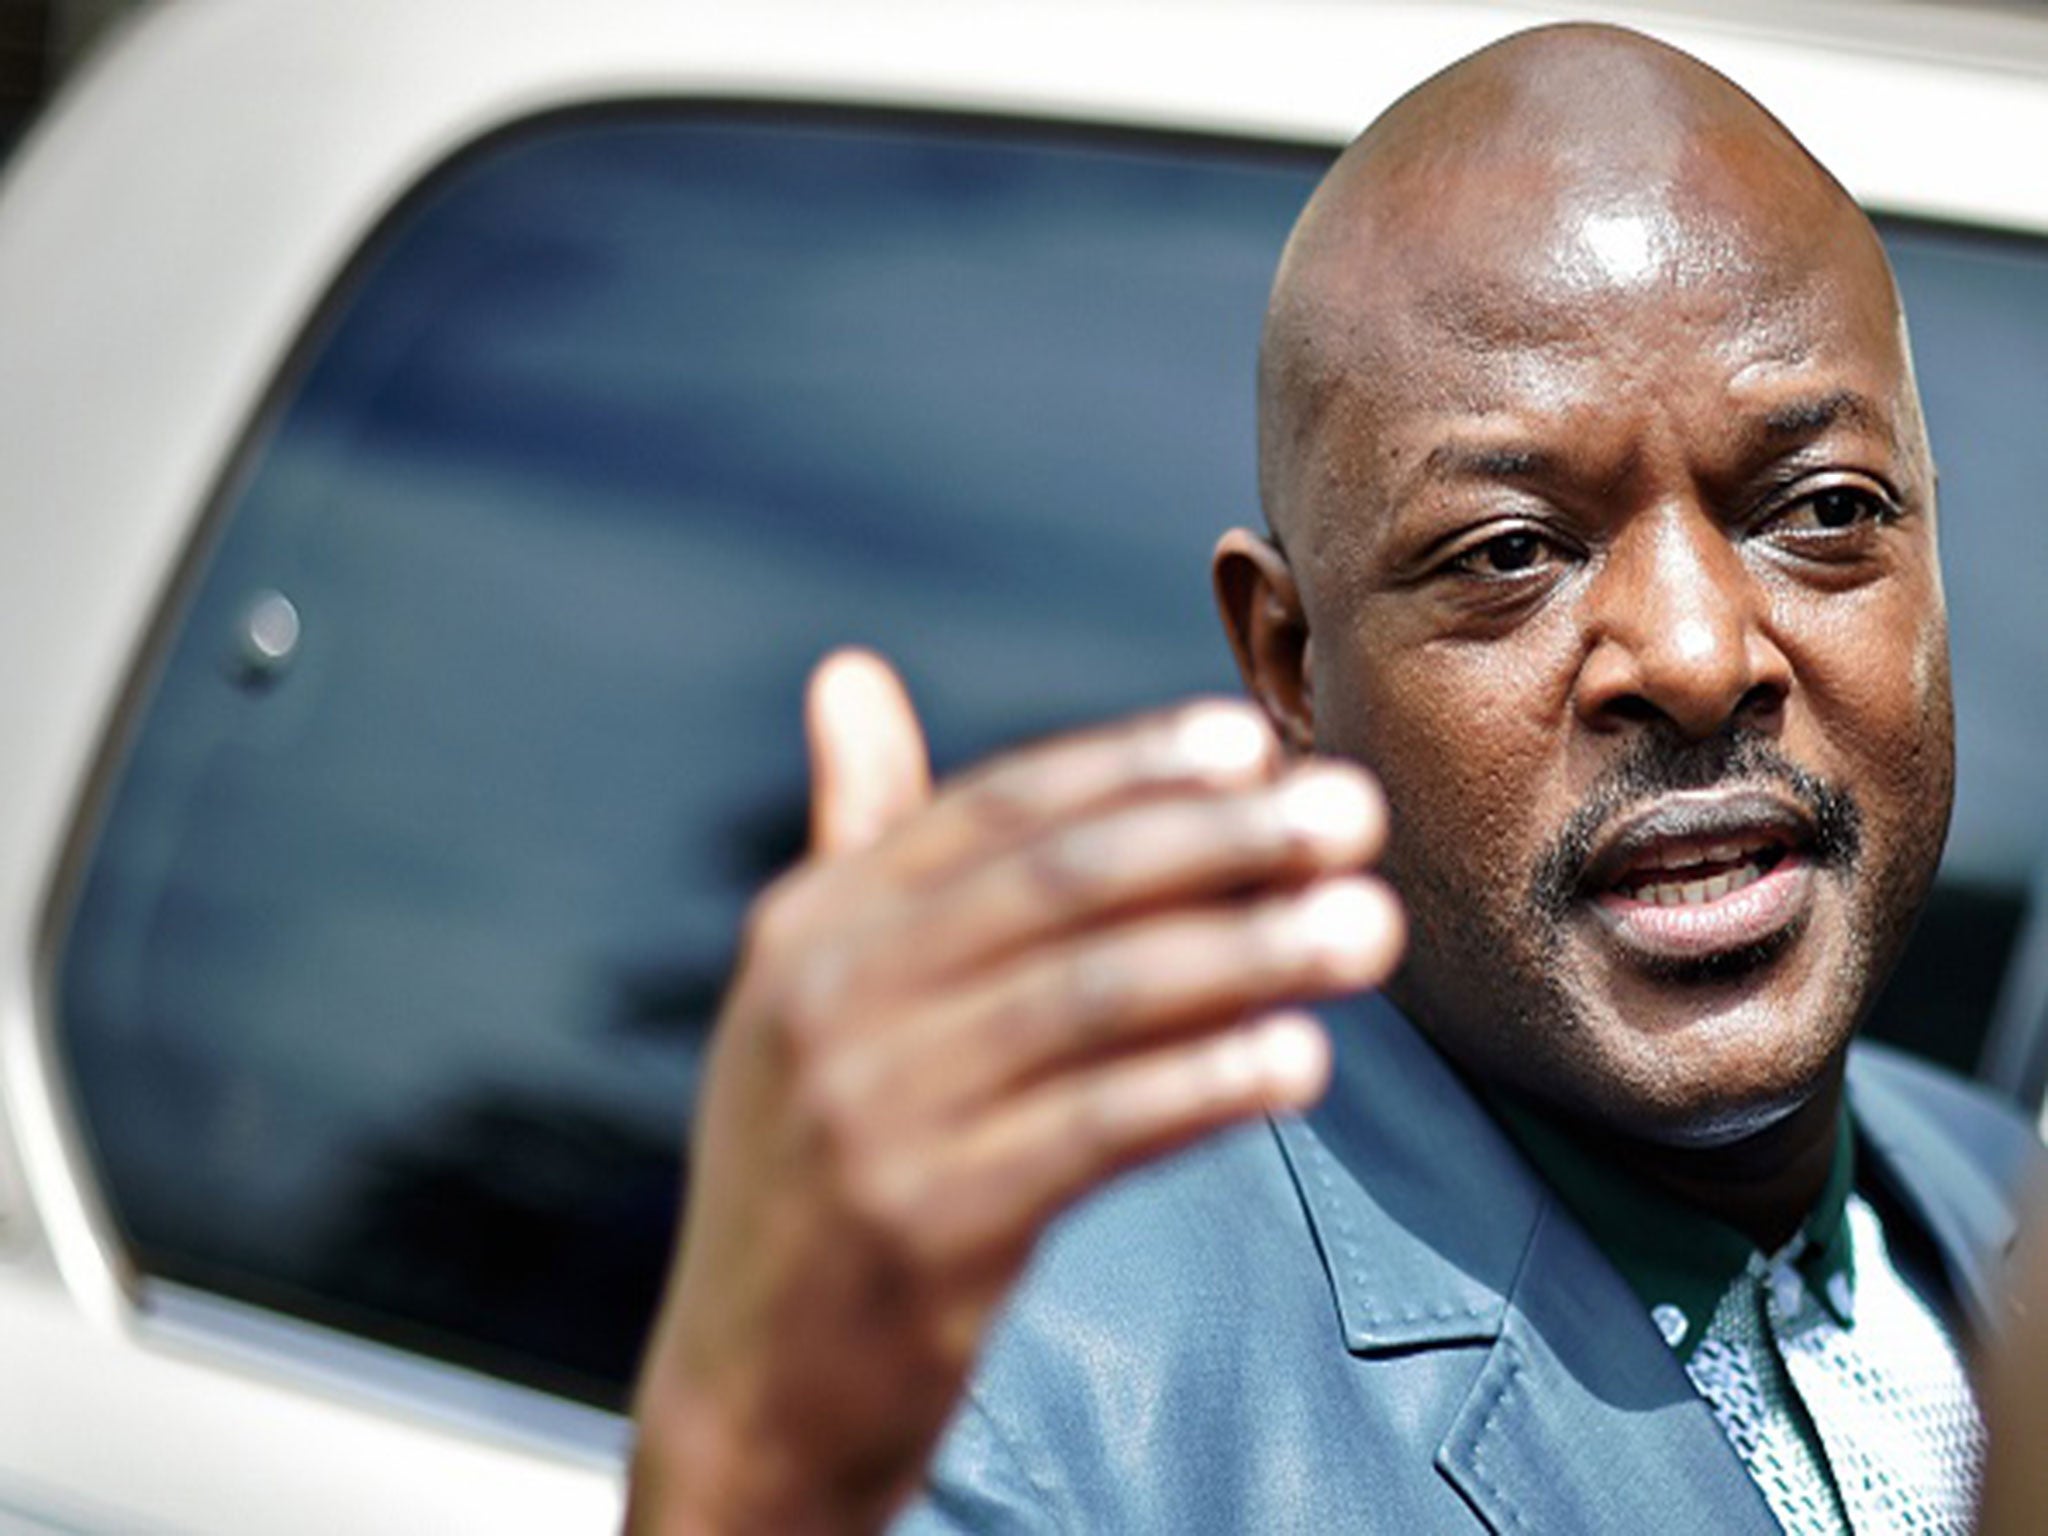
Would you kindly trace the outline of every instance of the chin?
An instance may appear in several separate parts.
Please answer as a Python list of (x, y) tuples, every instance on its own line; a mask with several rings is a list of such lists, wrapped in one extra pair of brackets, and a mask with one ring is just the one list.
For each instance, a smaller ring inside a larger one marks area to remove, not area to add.
[[(1826, 991), (1824, 985), (1788, 988), (1757, 983), (1786, 980), (1787, 954), (1763, 974), (1653, 984), (1655, 996), (1627, 998), (1621, 1007), (1588, 1008), (1576, 1026), (1589, 1050), (1573, 1063), (1578, 1108), (1615, 1132), (1652, 1143), (1677, 1147), (1719, 1147), (1748, 1139), (1791, 1117), (1838, 1084), (1858, 1013), (1836, 997), (1807, 995)], [(1808, 971), (1815, 984), (1843, 972), (1822, 962)]]
[(1563, 1027), (1579, 1047), (1568, 1056), (1585, 1105), (1616, 1130), (1657, 1144), (1717, 1147), (1748, 1138), (1790, 1117), (1838, 1083), (1851, 1038), (1882, 971), (1837, 881), (1825, 878), (1802, 916), (1746, 944), (1697, 955), (1653, 958), (1606, 943), (1597, 924), (1583, 928), (1558, 952), (1553, 984)]
[[(1408, 971), (1389, 994), (1463, 1071), (1476, 1079), (1546, 1105), (1557, 1115), (1607, 1134), (1670, 1147), (1709, 1148), (1740, 1142), (1786, 1120), (1837, 1084), (1863, 1000), (1843, 997), (1839, 979), (1857, 971), (1854, 943), (1826, 922), (1757, 953), (1720, 955), (1667, 968), (1610, 965), (1586, 953), (1555, 953), (1542, 985), (1517, 997), (1458, 997), (1454, 1009), (1433, 1009), (1424, 998), (1445, 996)], [(1487, 1018), (1493, 1027), (1474, 1031), (1459, 1022)]]
[(1730, 1146), (1755, 1137), (1793, 1117), (1815, 1099), (1834, 1075), (1824, 1070), (1796, 1082), (1744, 1085), (1743, 1091), (1732, 1091), (1727, 1083), (1704, 1084), (1698, 1092), (1665, 1091), (1627, 1107), (1609, 1121), (1610, 1129), (1634, 1139), (1673, 1148), (1702, 1149)]

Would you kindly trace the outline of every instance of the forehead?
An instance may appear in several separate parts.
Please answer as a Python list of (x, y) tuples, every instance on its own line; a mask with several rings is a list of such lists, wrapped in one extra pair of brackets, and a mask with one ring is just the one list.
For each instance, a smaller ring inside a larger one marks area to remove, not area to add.
[(1588, 452), (1610, 436), (1627, 437), (1649, 419), (1711, 452), (1718, 438), (1744, 435), (1803, 401), (1852, 396), (1858, 423), (1903, 436), (1914, 413), (1894, 290), (1881, 250), (1860, 217), (1823, 200), (1696, 175), (1545, 187), (1539, 169), (1519, 175), (1509, 174), (1444, 182), (1396, 240), (1379, 230), (1355, 267), (1354, 289), (1324, 333), (1321, 456), (1363, 457), (1376, 477), (1475, 423), (1526, 434), (1553, 434)]

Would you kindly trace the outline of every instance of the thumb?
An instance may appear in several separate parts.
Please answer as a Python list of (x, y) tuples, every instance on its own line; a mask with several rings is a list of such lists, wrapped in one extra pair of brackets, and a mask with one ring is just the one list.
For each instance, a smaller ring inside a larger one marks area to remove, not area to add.
[(827, 858), (866, 846), (929, 799), (932, 787), (923, 732), (903, 683), (889, 664), (872, 652), (844, 648), (827, 656), (813, 671), (806, 692), (805, 719), (812, 778), (811, 853)]

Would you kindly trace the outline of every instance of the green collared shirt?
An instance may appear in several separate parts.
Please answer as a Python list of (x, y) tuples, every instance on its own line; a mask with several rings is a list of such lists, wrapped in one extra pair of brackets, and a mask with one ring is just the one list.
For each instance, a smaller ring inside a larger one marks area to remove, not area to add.
[[(1639, 1297), (1682, 1362), (1690, 1362), (1729, 1287), (1751, 1269), (1758, 1251), (1746, 1236), (1721, 1221), (1676, 1202), (1625, 1171), (1607, 1163), (1526, 1108), (1496, 1100), (1492, 1106), (1527, 1155)], [(1822, 1195), (1799, 1233), (1779, 1256), (1792, 1266), (1841, 1327), (1852, 1327), (1855, 1286), (1854, 1256), (1846, 1214), (1855, 1174), (1854, 1139), (1846, 1106), (1842, 1110), (1832, 1162)]]
[(1855, 1191), (1854, 1137), (1845, 1106), (1823, 1195), (1797, 1234), (1774, 1254), (1761, 1254), (1742, 1233), (1657, 1191), (1520, 1106), (1495, 1102), (1496, 1114), (1636, 1293), (1785, 1531), (1820, 1536), (1895, 1530), (1962, 1535), (1971, 1529), (1983, 1457), (1983, 1426), (1954, 1339), (1897, 1269), (1877, 1213)]

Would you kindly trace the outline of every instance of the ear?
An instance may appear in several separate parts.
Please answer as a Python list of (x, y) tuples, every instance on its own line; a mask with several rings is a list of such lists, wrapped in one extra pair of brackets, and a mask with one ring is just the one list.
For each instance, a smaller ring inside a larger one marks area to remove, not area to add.
[(1307, 754), (1314, 746), (1313, 672), (1308, 626), (1295, 579), (1284, 553), (1270, 539), (1242, 527), (1224, 533), (1212, 556), (1212, 577), (1222, 619), (1247, 692), (1263, 707), (1285, 746), (1294, 753)]

